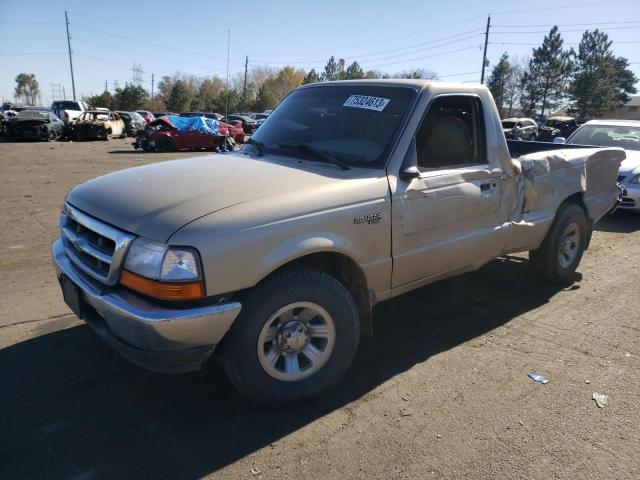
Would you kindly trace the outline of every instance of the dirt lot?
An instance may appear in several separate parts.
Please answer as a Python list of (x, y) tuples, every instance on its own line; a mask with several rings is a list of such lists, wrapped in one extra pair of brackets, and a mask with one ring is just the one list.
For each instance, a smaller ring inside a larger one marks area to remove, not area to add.
[[(0, 478), (231, 478), (559, 478), (628, 479), (640, 477), (640, 215), (618, 213), (600, 222), (573, 286), (558, 289), (540, 283), (532, 276), (525, 256), (499, 260), (472, 274), (435, 284), (375, 308), (376, 338), (364, 338), (354, 365), (336, 390), (324, 398), (304, 406), (275, 410), (257, 408), (238, 396), (215, 363), (202, 373), (166, 377), (141, 370), (118, 358), (63, 304), (49, 256), (49, 245), (58, 236), (56, 219), (66, 191), (80, 182), (114, 170), (193, 154), (137, 154), (124, 139), (107, 142), (38, 144), (0, 143), (0, 270)], [(593, 392), (608, 394), (608, 403), (601, 410), (592, 399)], [(545, 386), (526, 377), (534, 369), (550, 381)]]

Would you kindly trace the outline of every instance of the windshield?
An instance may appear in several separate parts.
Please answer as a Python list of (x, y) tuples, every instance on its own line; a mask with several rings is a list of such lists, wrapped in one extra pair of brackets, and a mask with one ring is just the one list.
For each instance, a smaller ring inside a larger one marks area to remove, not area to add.
[(254, 140), (262, 143), (266, 152), (276, 151), (280, 154), (317, 158), (308, 150), (290, 148), (292, 145), (303, 144), (321, 151), (350, 165), (373, 167), (383, 167), (386, 161), (386, 154), (399, 127), (416, 95), (414, 89), (403, 87), (348, 85), (332, 85), (298, 89), (290, 94), (264, 122), (253, 136)]
[(516, 126), (516, 122), (514, 121), (502, 121), (502, 127), (506, 129), (511, 129), (515, 127)]
[(49, 119), (49, 113), (48, 111), (40, 110), (23, 110), (17, 114), (16, 118), (21, 118), (42, 119)]
[(569, 139), (567, 143), (572, 144), (600, 146), (605, 147), (618, 147), (626, 149), (640, 151), (640, 125), (636, 126), (602, 125), (585, 125), (578, 129)]

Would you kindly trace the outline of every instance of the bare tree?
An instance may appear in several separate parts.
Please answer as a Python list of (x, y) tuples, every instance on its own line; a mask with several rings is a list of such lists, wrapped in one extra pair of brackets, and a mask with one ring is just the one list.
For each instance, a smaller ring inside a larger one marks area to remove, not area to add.
[(20, 73), (15, 79), (17, 85), (15, 89), (15, 95), (16, 99), (23, 97), (26, 103), (34, 106), (40, 92), (39, 89), (39, 85), (35, 77), (35, 74)]

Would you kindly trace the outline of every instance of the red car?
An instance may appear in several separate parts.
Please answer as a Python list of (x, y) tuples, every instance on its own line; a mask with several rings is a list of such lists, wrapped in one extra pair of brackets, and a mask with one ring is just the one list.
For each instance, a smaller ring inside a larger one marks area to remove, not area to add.
[(170, 151), (190, 149), (216, 149), (224, 145), (225, 132), (220, 124), (219, 135), (214, 135), (205, 131), (191, 131), (179, 130), (168, 117), (163, 116), (148, 124), (146, 130), (137, 137), (136, 141), (133, 145), (136, 149), (140, 148), (146, 151), (153, 151), (153, 150), (166, 152)]
[(226, 123), (220, 122), (220, 131), (222, 135), (227, 135), (233, 138), (236, 143), (244, 143), (245, 134), (242, 126), (242, 122), (236, 121), (230, 124)]

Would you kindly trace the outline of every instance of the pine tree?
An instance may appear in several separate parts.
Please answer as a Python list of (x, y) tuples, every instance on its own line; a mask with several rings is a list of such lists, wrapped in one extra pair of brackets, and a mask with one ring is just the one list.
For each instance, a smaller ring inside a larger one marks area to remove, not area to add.
[(340, 75), (338, 64), (334, 56), (331, 56), (328, 61), (324, 68), (324, 72), (322, 75), (322, 81), (331, 81), (338, 80)]
[(597, 30), (585, 32), (579, 45), (578, 52), (575, 56), (575, 70), (569, 89), (573, 110), (579, 118), (586, 120), (596, 117), (601, 117), (606, 112), (628, 101), (628, 93), (637, 93), (634, 84), (637, 80), (632, 71), (628, 69), (628, 62), (626, 58), (614, 56), (611, 47), (612, 43), (608, 38), (607, 34)]
[(360, 66), (357, 61), (354, 61), (345, 71), (344, 79), (351, 80), (361, 79), (365, 78), (365, 74), (363, 70)]
[(320, 77), (315, 70), (316, 69), (311, 69), (307, 74), (303, 80), (303, 84), (307, 84), (320, 82)]
[(540, 47), (533, 49), (532, 57), (529, 63), (528, 70), (524, 73), (522, 81), (525, 94), (524, 104), (526, 112), (530, 114), (538, 111), (542, 118), (548, 110), (556, 107), (558, 103), (566, 94), (571, 71), (573, 67), (571, 58), (573, 54), (572, 50), (563, 50), (563, 41), (556, 25), (544, 39)]
[(493, 69), (489, 77), (487, 85), (493, 96), (500, 115), (501, 117), (504, 116), (504, 111), (509, 95), (509, 80), (512, 72), (512, 68), (509, 61), (509, 57), (507, 53), (503, 53), (499, 61)]

